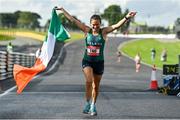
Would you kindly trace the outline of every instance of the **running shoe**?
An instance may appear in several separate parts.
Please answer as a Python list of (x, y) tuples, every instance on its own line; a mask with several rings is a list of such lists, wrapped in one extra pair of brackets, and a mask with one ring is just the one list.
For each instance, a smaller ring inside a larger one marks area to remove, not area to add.
[(90, 105), (91, 106), (89, 102), (86, 102), (85, 106), (83, 110), (83, 111), (84, 114), (88, 114), (90, 109)]
[(94, 116), (98, 115), (97, 114), (96, 106), (93, 104), (91, 104), (90, 113), (90, 115)]

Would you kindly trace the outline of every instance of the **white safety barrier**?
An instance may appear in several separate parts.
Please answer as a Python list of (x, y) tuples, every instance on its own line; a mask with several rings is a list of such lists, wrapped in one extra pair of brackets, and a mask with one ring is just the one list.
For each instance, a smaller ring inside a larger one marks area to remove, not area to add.
[(30, 66), (34, 65), (35, 59), (35, 55), (33, 54), (26, 54), (14, 52), (10, 53), (2, 51), (0, 51), (0, 80), (4, 80), (10, 78), (14, 77), (13, 76), (13, 68), (14, 64), (18, 64), (26, 67), (32, 67)]

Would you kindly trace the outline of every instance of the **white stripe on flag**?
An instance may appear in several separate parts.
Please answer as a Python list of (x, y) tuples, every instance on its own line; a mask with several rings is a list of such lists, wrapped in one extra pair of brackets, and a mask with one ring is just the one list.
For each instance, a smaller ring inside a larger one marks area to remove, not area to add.
[(44, 41), (42, 48), (41, 53), (39, 57), (42, 61), (45, 66), (47, 67), (48, 64), (53, 54), (54, 50), (55, 42), (56, 42), (55, 37), (52, 33), (48, 32), (48, 34), (47, 41)]

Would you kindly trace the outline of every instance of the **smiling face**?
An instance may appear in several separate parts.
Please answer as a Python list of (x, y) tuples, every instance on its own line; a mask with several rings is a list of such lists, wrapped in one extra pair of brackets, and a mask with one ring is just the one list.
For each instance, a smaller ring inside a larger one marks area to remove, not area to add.
[(99, 31), (101, 24), (101, 19), (99, 15), (93, 15), (90, 20), (91, 28), (92, 26), (92, 31), (95, 33), (99, 32)]
[(101, 24), (99, 20), (93, 19), (91, 21), (91, 25), (93, 32), (98, 32), (100, 28)]

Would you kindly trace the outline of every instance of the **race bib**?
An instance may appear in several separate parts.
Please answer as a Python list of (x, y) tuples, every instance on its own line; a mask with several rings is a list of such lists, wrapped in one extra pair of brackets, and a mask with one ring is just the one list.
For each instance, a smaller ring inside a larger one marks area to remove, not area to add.
[(87, 55), (92, 56), (99, 56), (100, 52), (100, 47), (98, 46), (87, 46)]

